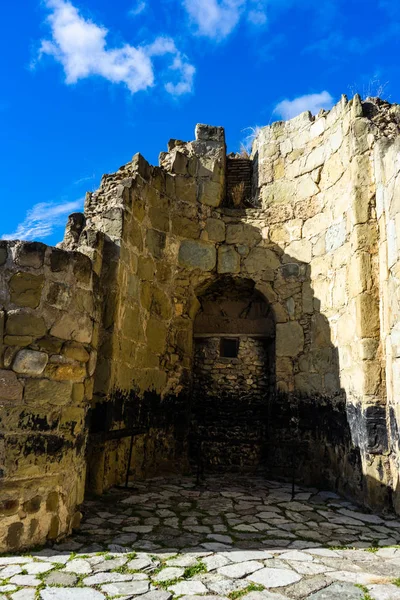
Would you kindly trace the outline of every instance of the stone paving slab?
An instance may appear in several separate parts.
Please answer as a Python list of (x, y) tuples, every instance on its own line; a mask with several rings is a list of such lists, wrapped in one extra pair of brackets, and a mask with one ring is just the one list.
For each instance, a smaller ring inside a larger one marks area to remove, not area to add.
[(35, 552), (0, 557), (0, 600), (130, 600), (137, 598), (148, 600), (308, 600), (400, 600), (400, 521), (398, 517), (373, 515), (331, 492), (297, 487), (294, 500), (289, 485), (266, 480), (260, 477), (222, 477), (208, 477), (204, 484), (197, 488), (192, 478), (156, 479), (134, 484), (128, 491), (112, 490), (99, 499), (86, 501), (81, 530), (69, 538)]

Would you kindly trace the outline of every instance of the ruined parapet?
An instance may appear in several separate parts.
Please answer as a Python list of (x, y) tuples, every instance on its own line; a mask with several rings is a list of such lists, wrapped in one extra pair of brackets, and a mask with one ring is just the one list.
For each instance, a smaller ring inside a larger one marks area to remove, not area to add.
[(41, 243), (0, 242), (0, 524), (0, 551), (28, 547), (61, 537), (80, 524), (79, 506), (83, 500), (86, 468), (85, 453), (87, 436), (86, 421), (88, 407), (92, 396), (93, 376), (96, 365), (95, 345), (98, 328), (97, 293), (90, 260), (81, 254), (48, 247)]
[(65, 231), (63, 242), (59, 244), (60, 248), (73, 251), (77, 249), (79, 244), (79, 240), (85, 225), (86, 221), (85, 217), (83, 213), (73, 213), (69, 215)]
[[(201, 355), (198, 401), (202, 402), (204, 374), (212, 378), (206, 398), (217, 423), (225, 402), (222, 386), (232, 400), (237, 376), (244, 394), (267, 402), (268, 436), (259, 438), (259, 452), (248, 451), (248, 463), (267, 454), (266, 465), (275, 476), (290, 473), (295, 444), (298, 481), (333, 488), (368, 506), (380, 509), (399, 506), (399, 406), (400, 230), (398, 193), (399, 107), (372, 98), (364, 102), (357, 96), (313, 117), (309, 113), (263, 128), (254, 142), (251, 159), (227, 165), (223, 128), (198, 125), (194, 142), (171, 141), (158, 166), (152, 166), (139, 154), (115, 173), (103, 176), (99, 190), (86, 196), (84, 216), (72, 216), (64, 244), (74, 252), (15, 242), (0, 245), (2, 347), (0, 376), (3, 434), (0, 443), (6, 447), (3, 545), (9, 548), (36, 542), (69, 531), (82, 494), (85, 465), (83, 450), (89, 433), (87, 486), (96, 493), (125, 480), (128, 469), (136, 478), (188, 469), (188, 446), (193, 445), (192, 400), (194, 362)], [(269, 325), (260, 331), (238, 329), (238, 323), (249, 314), (252, 327), (258, 322), (260, 303), (243, 306), (242, 289), (250, 289), (262, 297)], [(221, 334), (240, 338), (239, 365), (219, 358)], [(252, 170), (251, 207), (224, 204), (233, 186), (244, 181), (249, 191)], [(196, 320), (214, 325), (202, 350), (196, 349)], [(225, 444), (220, 455), (229, 465), (242, 453)], [(128, 431), (135, 425), (143, 432), (136, 437), (130, 465)], [(93, 384), (94, 393), (87, 425), (83, 424)], [(60, 401), (52, 388), (68, 390)], [(267, 355), (268, 374), (260, 364)], [(230, 411), (232, 427), (241, 434)]]
[[(116, 402), (112, 390), (118, 389), (139, 406), (141, 395), (151, 391), (160, 399), (183, 392), (191, 378), (193, 319), (198, 309), (198, 288), (223, 276), (244, 277), (253, 280), (271, 304), (276, 320), (276, 361), (277, 397), (274, 427), (277, 439), (290, 439), (291, 433), (285, 414), (287, 405), (297, 412), (309, 449), (304, 457), (301, 475), (311, 483), (319, 462), (327, 461), (320, 475), (321, 484), (334, 486), (376, 507), (388, 502), (393, 481), (388, 458), (385, 394), (385, 364), (380, 336), (379, 307), (378, 224), (376, 219), (373, 151), (378, 139), (394, 136), (397, 108), (377, 102), (362, 103), (358, 96), (349, 102), (345, 97), (331, 110), (313, 117), (307, 112), (287, 122), (279, 122), (261, 130), (254, 143), (250, 162), (253, 171), (252, 202), (257, 208), (225, 208), (223, 204), (229, 184), (223, 130), (198, 125), (195, 142), (170, 141), (167, 153), (160, 154), (160, 167), (152, 167), (139, 154), (115, 174), (104, 177), (100, 189), (88, 198), (85, 212), (88, 227), (104, 233), (109, 255), (101, 278), (105, 295), (99, 369), (95, 386), (97, 403)], [(106, 449), (104, 456), (104, 486), (122, 479), (110, 471)], [(328, 432), (324, 424), (329, 416), (337, 425)], [(157, 434), (160, 448), (163, 434), (160, 427)], [(329, 449), (329, 461), (324, 457), (324, 447)], [(290, 460), (281, 455), (275, 462)], [(152, 473), (158, 459), (153, 457)]]
[(207, 206), (216, 207), (220, 206), (225, 196), (225, 170), (226, 154), (225, 135), (222, 127), (214, 127), (200, 124), (196, 125), (196, 141), (184, 143), (178, 140), (170, 140), (167, 153), (160, 153), (159, 164), (167, 172), (176, 176), (177, 193), (179, 196), (179, 189), (186, 185), (195, 186), (195, 196), (197, 201)]

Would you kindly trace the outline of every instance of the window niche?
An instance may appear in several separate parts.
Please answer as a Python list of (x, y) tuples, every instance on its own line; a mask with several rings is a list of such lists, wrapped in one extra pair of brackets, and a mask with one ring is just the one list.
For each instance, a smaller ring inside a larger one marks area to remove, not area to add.
[(238, 357), (240, 341), (238, 338), (226, 338), (222, 337), (220, 341), (220, 357), (223, 358), (233, 359)]
[(275, 353), (274, 348), (275, 324), (271, 308), (262, 295), (256, 290), (253, 280), (227, 277), (221, 277), (208, 286), (204, 293), (198, 295), (200, 306), (194, 325), (193, 388), (192, 411), (191, 457), (197, 462), (199, 452), (206, 470), (244, 470), (256, 468), (260, 464), (265, 447), (269, 403), (269, 399), (275, 388)]

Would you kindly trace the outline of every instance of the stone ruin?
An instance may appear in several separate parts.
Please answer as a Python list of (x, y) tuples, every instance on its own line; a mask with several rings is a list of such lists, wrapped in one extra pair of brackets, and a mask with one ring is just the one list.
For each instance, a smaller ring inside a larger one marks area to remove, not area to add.
[(139, 153), (114, 174), (103, 176), (98, 192), (87, 194), (84, 214), (70, 215), (63, 243), (58, 248), (18, 241), (0, 243), (0, 550), (14, 550), (58, 539), (79, 526), (84, 489), (97, 494), (124, 482), (128, 474), (136, 479), (168, 473), (262, 470), (271, 477), (289, 477), (294, 467), (296, 482), (331, 488), (373, 510), (400, 510), (399, 448), (400, 396), (400, 106), (357, 96), (349, 101), (344, 97), (330, 112), (310, 113), (260, 129), (250, 157), (227, 156), (223, 128), (197, 125), (195, 142), (171, 140), (157, 167), (150, 166)]

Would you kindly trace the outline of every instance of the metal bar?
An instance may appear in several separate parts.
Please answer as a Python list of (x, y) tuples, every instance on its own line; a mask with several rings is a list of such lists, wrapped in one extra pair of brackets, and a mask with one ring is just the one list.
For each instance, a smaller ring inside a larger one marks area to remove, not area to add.
[(139, 435), (144, 434), (148, 432), (148, 430), (141, 428), (130, 428), (128, 429), (113, 430), (109, 431), (90, 434), (91, 440), (95, 442), (101, 442), (114, 440), (118, 440), (135, 435)]
[(292, 495), (291, 500), (293, 501), (295, 497), (295, 447), (293, 444), (292, 451)]
[(125, 488), (128, 488), (129, 477), (130, 467), (132, 456), (133, 450), (133, 446), (135, 434), (133, 433), (132, 432), (130, 444), (129, 457), (127, 466), (126, 479), (125, 484)]
[(196, 339), (200, 338), (239, 338), (244, 337), (264, 339), (270, 340), (276, 337), (268, 333), (237, 333), (233, 334), (229, 333), (215, 333), (211, 332), (209, 333), (196, 333), (192, 336)]

